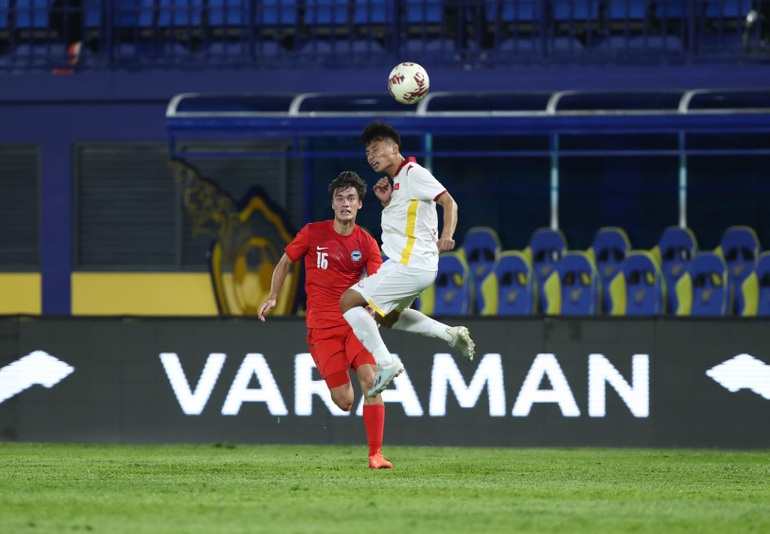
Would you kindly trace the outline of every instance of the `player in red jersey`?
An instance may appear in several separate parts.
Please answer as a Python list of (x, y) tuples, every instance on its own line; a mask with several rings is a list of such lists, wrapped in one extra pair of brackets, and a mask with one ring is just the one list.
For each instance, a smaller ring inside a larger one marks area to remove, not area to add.
[[(290, 243), (273, 271), (269, 298), (259, 307), (258, 318), (264, 322), (266, 313), (274, 307), (281, 289), (293, 263), (304, 258), (305, 268), (307, 342), (314, 361), (329, 389), (334, 403), (343, 410), (349, 411), (353, 408), (354, 390), (350, 380), (349, 369), (353, 369), (364, 393), (375, 380), (375, 359), (364, 347), (342, 315), (339, 305), (340, 296), (352, 285), (358, 282), (364, 273), (372, 274), (380, 268), (382, 260), (377, 241), (355, 223), (367, 187), (365, 181), (354, 172), (348, 171), (342, 173), (328, 186), (335, 219), (306, 224)], [(370, 398), (364, 394), (363, 418), (369, 446), (369, 468), (392, 468), (392, 464), (381, 453), (384, 427), (384, 405), (381, 395)]]

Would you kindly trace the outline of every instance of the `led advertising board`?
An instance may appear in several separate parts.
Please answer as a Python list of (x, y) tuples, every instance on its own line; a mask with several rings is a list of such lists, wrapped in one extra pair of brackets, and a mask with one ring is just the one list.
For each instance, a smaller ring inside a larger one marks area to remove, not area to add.
[[(465, 319), (477, 344), (476, 362), (465, 362), (441, 341), (403, 332), (383, 331), (388, 348), (403, 359), (407, 370), (385, 390), (387, 443), (408, 445), (487, 446), (591, 446), (763, 448), (770, 445), (770, 427), (766, 424), (770, 401), (770, 331), (763, 320), (559, 318)], [(90, 318), (6, 318), (0, 320), (0, 440), (17, 441), (133, 443), (359, 443), (365, 440), (360, 393), (355, 379), (356, 401), (352, 414), (341, 411), (333, 404), (307, 350), (303, 320), (273, 318), (264, 323), (248, 319)]]

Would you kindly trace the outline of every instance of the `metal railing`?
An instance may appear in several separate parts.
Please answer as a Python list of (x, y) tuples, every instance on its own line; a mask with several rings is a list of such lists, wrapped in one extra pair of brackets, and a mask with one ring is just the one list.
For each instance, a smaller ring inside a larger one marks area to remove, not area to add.
[(430, 59), (433, 63), (484, 67), (530, 63), (675, 63), (764, 61), (770, 53), (770, 0), (157, 0), (155, 0), (0, 0), (0, 70), (56, 69), (81, 70), (176, 68), (198, 69), (219, 66), (248, 67), (327, 66), (352, 67), (385, 65), (405, 57)]

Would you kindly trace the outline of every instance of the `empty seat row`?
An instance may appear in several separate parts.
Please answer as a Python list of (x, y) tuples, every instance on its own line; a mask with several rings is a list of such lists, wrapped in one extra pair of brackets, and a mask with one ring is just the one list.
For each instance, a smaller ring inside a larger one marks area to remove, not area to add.
[[(246, 64), (293, 61), (316, 64), (345, 64), (352, 49), (362, 63), (382, 62), (407, 55), (426, 61), (465, 61), (485, 64), (554, 60), (617, 61), (680, 60), (687, 55), (725, 57), (767, 51), (767, 38), (748, 39), (734, 14), (750, 9), (747, 0), (688, 0), (680, 2), (672, 0), (519, 0), (412, 0), (233, 0), (0, 0), (0, 67), (56, 67), (68, 63), (84, 69), (115, 63), (135, 66), (202, 65), (213, 62)], [(694, 11), (709, 24), (685, 24), (682, 17), (692, 20)], [(86, 43), (73, 60), (68, 44)], [(764, 15), (757, 18), (755, 25), (769, 27), (770, 23)], [(767, 29), (757, 32), (765, 37)]]
[(713, 251), (700, 251), (693, 232), (687, 228), (672, 226), (664, 230), (657, 245), (650, 250), (634, 250), (625, 232), (617, 227), (600, 228), (587, 251), (568, 250), (566, 239), (559, 229), (537, 228), (524, 251), (502, 250), (496, 231), (487, 227), (472, 228), (466, 233), (459, 251), (441, 255), (437, 282), (420, 297), (418, 306), (430, 313), (454, 315), (476, 314), (481, 315), (628, 315), (739, 316), (770, 315), (770, 252), (760, 253), (761, 248), (755, 230), (745, 226), (733, 226), (726, 229), (719, 246)]
[(82, 6), (88, 17), (93, 18), (105, 11), (159, 14), (165, 23), (176, 24), (200, 20), (204, 13), (208, 13), (210, 22), (226, 24), (246, 24), (263, 14), (261, 21), (290, 23), (300, 10), (307, 10), (312, 21), (328, 24), (347, 20), (351, 10), (359, 21), (382, 22), (394, 20), (398, 11), (402, 11), (407, 22), (442, 22), (450, 11), (463, 11), (483, 15), (488, 21), (517, 22), (528, 22), (546, 19), (559, 20), (641, 20), (653, 17), (668, 18), (695, 16), (743, 18), (757, 2), (753, 0), (671, 0), (666, 1), (644, 0), (480, 0), (449, 2), (445, 0), (115, 0), (84, 0), (77, 2), (58, 2), (54, 0), (0, 0), (0, 9), (14, 13), (18, 24), (46, 24), (48, 10), (55, 9), (74, 12)]
[(214, 26), (241, 26), (253, 23), (293, 25), (301, 19), (307, 24), (375, 24), (392, 23), (402, 18), (406, 24), (440, 24), (462, 20), (501, 24), (576, 21), (636, 21), (694, 17), (724, 19), (744, 18), (753, 6), (752, 0), (518, 0), (476, 0), (449, 2), (442, 0), (290, 0), (118, 0), (107, 2), (100, 0), (59, 1), (53, 0), (0, 0), (0, 13), (11, 15), (0, 21), (0, 26), (11, 20), (16, 28), (43, 27), (49, 24), (49, 13), (57, 12), (75, 15), (81, 10), (86, 27), (99, 27), (104, 16), (111, 14), (117, 26), (146, 27), (156, 23), (161, 26), (198, 26), (205, 20)]

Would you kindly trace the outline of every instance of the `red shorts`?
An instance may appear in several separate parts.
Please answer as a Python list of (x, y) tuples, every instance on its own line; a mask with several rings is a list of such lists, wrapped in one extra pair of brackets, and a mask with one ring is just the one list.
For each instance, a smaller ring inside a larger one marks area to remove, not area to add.
[(307, 341), (310, 353), (321, 375), (330, 389), (344, 385), (350, 382), (349, 369), (356, 371), (360, 365), (367, 364), (375, 365), (375, 360), (354, 334), (350, 326), (346, 324), (335, 327), (323, 329), (308, 329)]

